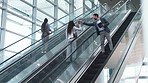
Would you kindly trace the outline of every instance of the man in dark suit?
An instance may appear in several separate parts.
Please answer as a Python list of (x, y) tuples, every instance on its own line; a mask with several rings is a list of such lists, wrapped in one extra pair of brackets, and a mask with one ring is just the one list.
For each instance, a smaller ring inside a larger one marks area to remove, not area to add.
[(88, 23), (82, 22), (84, 25), (91, 26), (95, 26), (96, 30), (98, 35), (100, 35), (101, 46), (102, 54), (106, 53), (105, 52), (104, 44), (105, 38), (105, 36), (108, 41), (110, 50), (110, 52), (113, 48), (113, 46), (112, 41), (110, 35), (110, 29), (108, 28), (109, 22), (105, 20), (107, 19), (103, 18), (99, 18), (98, 14), (93, 14), (93, 19), (96, 20), (92, 23)]

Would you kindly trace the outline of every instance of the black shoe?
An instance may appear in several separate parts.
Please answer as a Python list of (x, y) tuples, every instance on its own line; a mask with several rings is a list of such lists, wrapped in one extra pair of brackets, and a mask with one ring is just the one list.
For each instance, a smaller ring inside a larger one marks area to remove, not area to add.
[(109, 55), (112, 51), (113, 50), (110, 50), (106, 53)]
[(101, 52), (100, 55), (105, 55), (105, 52)]

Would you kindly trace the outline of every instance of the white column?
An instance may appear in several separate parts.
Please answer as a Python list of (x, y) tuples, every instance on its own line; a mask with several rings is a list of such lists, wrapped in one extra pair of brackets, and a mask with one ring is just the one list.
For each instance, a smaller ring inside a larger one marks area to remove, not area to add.
[[(34, 6), (32, 12), (32, 22), (33, 20), (32, 29), (32, 33), (36, 31), (36, 23), (37, 11), (37, 0), (33, 0), (33, 4)], [(33, 44), (35, 42), (36, 34), (33, 34), (32, 37), (31, 44)]]
[[(69, 0), (70, 4), (69, 5), (69, 11), (71, 14), (69, 16), (69, 20), (72, 20), (74, 18), (74, 0)], [(73, 13), (71, 13), (72, 11)]]
[[(57, 18), (53, 21), (56, 21), (58, 18), (58, 0), (54, 0), (54, 5), (55, 3), (54, 8), (54, 17)], [(55, 31), (56, 30), (58, 26), (58, 22), (54, 22), (55, 29), (54, 27)]]
[(143, 16), (142, 14), (143, 18), (143, 34), (144, 38), (143, 36), (144, 41), (145, 51), (146, 52), (148, 48), (148, 36), (147, 38), (148, 34), (148, 22), (147, 24), (148, 20), (148, 10), (147, 12), (148, 4), (148, 0), (141, 0), (142, 2), (142, 12)]
[[(7, 7), (7, 4), (5, 3), (9, 2), (7, 0), (3, 0), (2, 7), (3, 7), (2, 12), (1, 21), (1, 25), (2, 29), (0, 31), (0, 49), (4, 48), (5, 40), (5, 31), (6, 25), (6, 21), (7, 9), (6, 11)], [(4, 52), (0, 50), (0, 62), (3, 61), (4, 56)]]

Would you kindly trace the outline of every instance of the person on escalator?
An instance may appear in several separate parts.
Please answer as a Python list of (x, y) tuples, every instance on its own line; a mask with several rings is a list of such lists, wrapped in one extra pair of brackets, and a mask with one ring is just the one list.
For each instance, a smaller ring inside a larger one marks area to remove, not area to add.
[(66, 38), (69, 45), (67, 49), (67, 55), (71, 53), (73, 49), (74, 47), (75, 49), (75, 45), (76, 44), (72, 43), (72, 39), (73, 41), (77, 36), (77, 32), (75, 31), (82, 31), (81, 26), (80, 28), (76, 27), (73, 21), (70, 21), (68, 24), (68, 26), (66, 32), (66, 37), (68, 38)]
[(41, 36), (43, 44), (42, 51), (42, 53), (46, 53), (47, 49), (47, 45), (48, 47), (47, 42), (49, 39), (49, 34), (51, 33), (51, 29), (49, 27), (48, 20), (49, 19), (45, 18), (43, 24), (42, 22), (41, 29), (42, 35)]
[[(108, 40), (110, 51), (114, 48), (113, 47), (112, 41), (110, 35), (110, 31), (108, 27), (109, 23), (105, 18), (99, 18), (99, 15), (97, 14), (93, 14), (93, 19), (96, 20), (92, 23), (88, 23), (84, 22), (81, 20), (81, 23), (88, 26), (95, 26), (97, 34), (100, 35), (101, 47), (102, 52), (101, 53), (103, 56), (105, 53), (105, 49), (104, 44), (105, 38)], [(107, 51), (106, 54), (108, 54)]]

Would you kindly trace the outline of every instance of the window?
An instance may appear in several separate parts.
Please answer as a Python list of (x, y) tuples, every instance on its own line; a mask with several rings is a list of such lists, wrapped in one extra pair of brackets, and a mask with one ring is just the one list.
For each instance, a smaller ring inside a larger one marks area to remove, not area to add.
[(37, 22), (40, 26), (44, 20), (44, 18), (48, 18), (48, 23), (51, 23), (55, 20), (50, 17), (46, 15), (39, 11), (37, 11)]
[[(29, 22), (22, 19), (18, 17), (8, 13), (7, 16), (6, 25), (6, 29), (11, 31), (14, 32), (15, 32), (21, 35), (26, 36), (30, 34), (31, 34), (32, 27), (32, 23), (29, 23)], [(14, 19), (15, 19), (15, 20), (14, 21)]]
[(8, 0), (8, 10), (13, 12), (17, 14), (30, 20), (32, 20), (32, 7), (23, 2), (19, 0)]
[[(54, 17), (54, 6), (52, 4), (45, 0), (38, 0), (37, 5), (38, 8), (50, 15)], [(42, 17), (42, 16), (41, 15), (41, 17)]]
[(67, 12), (69, 12), (69, 4), (64, 0), (58, 0), (58, 6)]

